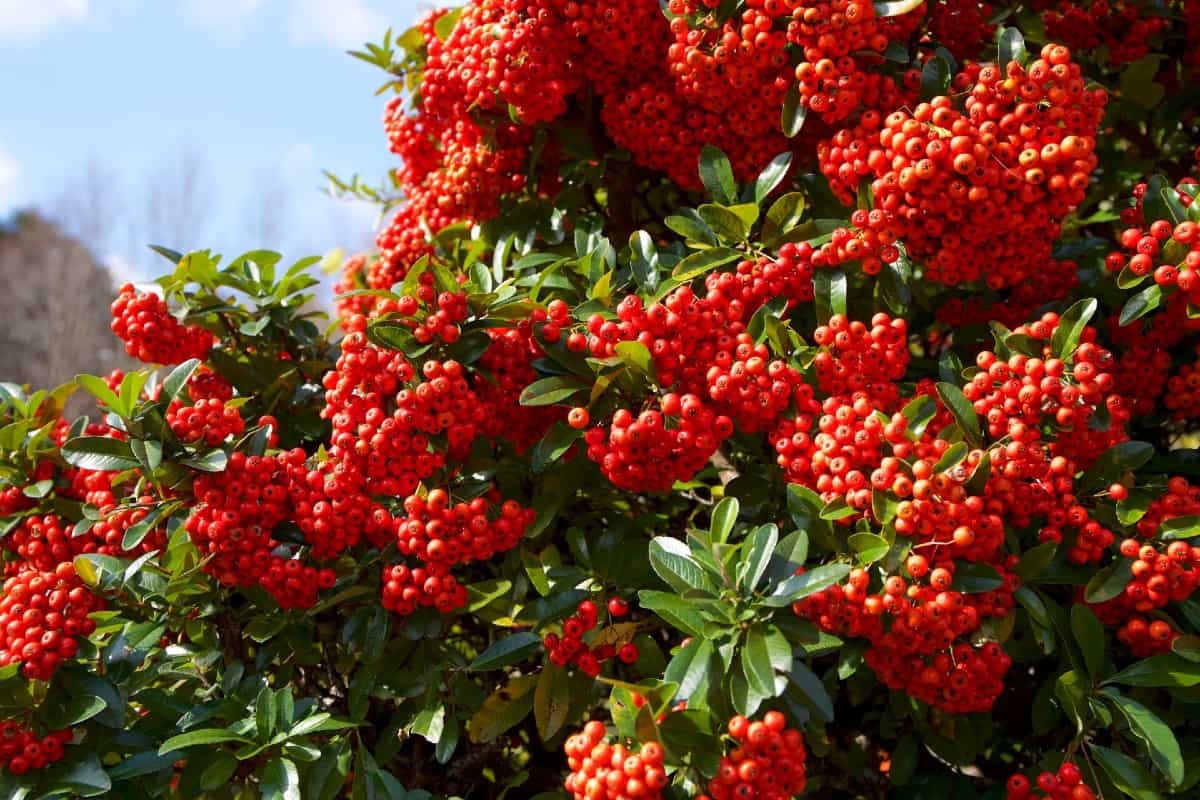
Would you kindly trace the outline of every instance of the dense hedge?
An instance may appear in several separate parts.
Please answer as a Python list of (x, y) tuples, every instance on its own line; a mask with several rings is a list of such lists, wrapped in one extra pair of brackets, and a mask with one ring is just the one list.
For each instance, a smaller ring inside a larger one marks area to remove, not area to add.
[[(267, 250), (222, 259), (158, 247), (173, 269), (152, 288), (123, 286), (112, 307), (114, 332), (147, 368), (42, 391), (0, 383), (0, 531), (6, 579), (0, 601), (0, 791), (5, 797), (530, 798), (1042, 797), (1192, 796), (1200, 779), (1197, 724), (1200, 676), (1200, 485), (1193, 430), (1200, 411), (1200, 204), (1197, 199), (1200, 2), (867, 2), (863, 0), (475, 0), (353, 55), (388, 71), (386, 133), (400, 164), (382, 187), (332, 178), (335, 189), (377, 201), (389, 216), (374, 252), (343, 264), (334, 322), (311, 310), (316, 258), (286, 267)], [(62, 419), (63, 402), (76, 389), (95, 397), (91, 418)]]

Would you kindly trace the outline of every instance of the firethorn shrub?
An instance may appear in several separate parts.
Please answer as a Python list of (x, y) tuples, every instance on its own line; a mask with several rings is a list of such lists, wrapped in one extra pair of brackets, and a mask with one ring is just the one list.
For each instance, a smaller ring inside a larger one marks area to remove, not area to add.
[[(384, 129), (398, 165), (381, 187), (331, 177), (334, 191), (376, 201), (386, 214), (373, 251), (338, 262), (334, 320), (314, 309), (317, 258), (286, 265), (263, 249), (231, 259), (158, 247), (172, 270), (153, 285), (119, 287), (111, 329), (142, 368), (83, 376), (51, 390), (0, 383), (0, 793), (3, 797), (777, 800), (794, 797), (1185, 798), (1200, 787), (1200, 466), (1196, 422), (1200, 414), (1200, 1), (914, 0), (471, 0), (353, 55), (386, 71)], [(85, 417), (62, 416), (73, 391), (95, 402)]]

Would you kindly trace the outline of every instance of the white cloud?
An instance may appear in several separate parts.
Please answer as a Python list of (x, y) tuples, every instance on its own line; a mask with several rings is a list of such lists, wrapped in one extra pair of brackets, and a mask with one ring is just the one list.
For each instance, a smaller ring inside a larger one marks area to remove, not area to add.
[(280, 160), (280, 168), (284, 176), (291, 180), (300, 179), (307, 185), (320, 180), (320, 175), (316, 151), (310, 143), (300, 142), (292, 145), (285, 150)]
[(267, 0), (185, 0), (182, 4), (182, 12), (185, 18), (193, 24), (216, 33), (225, 38), (237, 38), (243, 33), (251, 17), (266, 4)]
[(291, 42), (296, 45), (325, 45), (340, 48), (355, 48), (378, 37), (387, 26), (387, 18), (361, 0), (292, 0), (290, 4), (289, 25), (289, 34)]
[(53, 27), (61, 24), (78, 22), (87, 17), (89, 9), (89, 0), (0, 0), (0, 39), (18, 42), (26, 42), (43, 34)]
[(17, 179), (20, 173), (20, 164), (0, 146), (0, 212), (4, 211), (12, 200)]

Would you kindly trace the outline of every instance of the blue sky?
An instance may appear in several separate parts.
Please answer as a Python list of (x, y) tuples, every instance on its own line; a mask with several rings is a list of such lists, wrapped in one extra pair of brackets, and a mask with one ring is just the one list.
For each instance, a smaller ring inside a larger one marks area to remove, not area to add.
[[(184, 249), (208, 245), (222, 252), (266, 246), (296, 257), (369, 242), (372, 210), (336, 202), (321, 193), (323, 167), (345, 175), (357, 172), (375, 182), (393, 165), (380, 120), (386, 98), (373, 96), (383, 74), (344, 53), (367, 40), (378, 40), (389, 25), (402, 31), (431, 5), (421, 0), (0, 0), (0, 218), (20, 208), (37, 207), (64, 217), (84, 193), (89, 173), (111, 222), (91, 246), (117, 272), (143, 277), (147, 267), (139, 248), (148, 240)], [(185, 236), (197, 241), (170, 241), (149, 209), (171, 207), (150, 195), (149, 185), (177, 185), (183, 162), (192, 166), (200, 178), (189, 198), (200, 210)], [(263, 232), (273, 233), (275, 242), (253, 240)]]

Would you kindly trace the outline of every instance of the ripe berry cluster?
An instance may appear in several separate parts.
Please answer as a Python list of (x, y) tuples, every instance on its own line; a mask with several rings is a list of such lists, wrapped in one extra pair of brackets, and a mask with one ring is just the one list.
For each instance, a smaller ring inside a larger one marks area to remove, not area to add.
[(761, 721), (752, 721), (739, 714), (728, 722), (727, 731), (737, 744), (730, 753), (721, 757), (717, 774), (708, 784), (708, 795), (699, 795), (696, 800), (786, 800), (802, 793), (807, 783), (805, 767), (806, 752), (801, 733), (787, 727), (785, 716), (777, 711), (768, 711)]
[(86, 637), (95, 630), (96, 624), (88, 615), (103, 608), (103, 601), (87, 589), (76, 575), (71, 562), (64, 562), (51, 571), (28, 569), (8, 578), (3, 584), (3, 596), (0, 600), (0, 667), (20, 662), (23, 675), (34, 680), (49, 680), (61, 662), (74, 657), (78, 649), (77, 637)]
[(222, 399), (198, 399), (190, 406), (175, 401), (167, 411), (166, 420), (172, 431), (183, 443), (202, 443), (210, 447), (215, 447), (230, 438), (241, 435), (245, 429), (245, 424), (238, 410), (231, 406), (227, 406)]
[(1094, 800), (1096, 793), (1083, 782), (1082, 772), (1073, 762), (1065, 761), (1054, 774), (1045, 770), (1037, 776), (1036, 782), (1032, 782), (1023, 774), (1015, 774), (1007, 780), (1007, 800), (1034, 800), (1040, 798), (1059, 800)]
[(721, 442), (733, 432), (733, 424), (729, 417), (717, 415), (695, 395), (666, 394), (660, 399), (660, 410), (647, 409), (635, 417), (629, 409), (618, 409), (613, 415), (609, 428), (597, 427), (589, 430), (585, 436), (588, 457), (598, 464), (606, 478), (616, 487), (630, 491), (667, 492), (677, 481), (689, 479), (706, 464)]
[(1140, 615), (1132, 615), (1121, 624), (1116, 633), (1116, 638), (1128, 647), (1131, 653), (1139, 659), (1171, 651), (1173, 641), (1180, 635), (1167, 621), (1160, 619), (1150, 620)]
[(131, 283), (122, 286), (111, 307), (113, 319), (110, 329), (125, 342), (127, 354), (146, 363), (178, 364), (193, 358), (203, 359), (214, 343), (213, 334), (201, 327), (184, 325), (170, 315), (165, 301), (155, 293), (137, 293)]
[(1183, 541), (1172, 541), (1162, 553), (1154, 545), (1140, 543), (1135, 538), (1121, 541), (1120, 550), (1122, 556), (1133, 559), (1131, 566), (1132, 579), (1127, 583), (1120, 595), (1094, 607), (1097, 616), (1104, 622), (1112, 623), (1125, 618), (1134, 611), (1144, 614), (1166, 606), (1170, 602), (1182, 602), (1191, 596), (1200, 584), (1200, 547), (1194, 547)]
[(65, 751), (65, 745), (71, 742), (73, 735), (69, 729), (58, 731), (39, 737), (30, 729), (13, 720), (0, 721), (0, 763), (11, 775), (20, 776), (31, 770), (41, 770), (63, 758)]
[(837, 133), (817, 148), (821, 169), (846, 203), (852, 200), (861, 180), (869, 179), (878, 215), (867, 218), (867, 230), (886, 231), (903, 240), (911, 253), (925, 262), (927, 279), (952, 285), (983, 279), (994, 289), (1017, 284), (1042, 270), (1051, 260), (1051, 246), (1060, 234), (1062, 218), (1082, 201), (1095, 163), (1094, 138), (1108, 95), (1085, 88), (1080, 69), (1063, 46), (1047, 45), (1027, 70), (1014, 60), (1003, 72), (995, 66), (970, 65), (955, 78), (955, 88), (968, 96), (960, 112), (950, 97), (938, 97), (911, 110), (864, 114), (855, 127)]
[[(1120, 272), (1126, 269), (1135, 276), (1153, 275), (1154, 282), (1165, 289), (1176, 288), (1188, 298), (1188, 302), (1195, 304), (1200, 300), (1200, 225), (1187, 220), (1175, 224), (1165, 219), (1154, 220), (1148, 227), (1129, 227), (1121, 233), (1119, 241), (1124, 252), (1114, 250), (1106, 259), (1106, 267), (1111, 272)], [(1190, 195), (1176, 188), (1181, 204), (1190, 205), (1193, 201)], [(1145, 184), (1139, 184), (1137, 216), (1141, 214), (1141, 196), (1145, 191)], [(1188, 179), (1187, 183), (1194, 184), (1194, 180)]]
[(384, 608), (402, 617), (412, 614), (419, 607), (433, 607), (442, 613), (448, 613), (465, 606), (468, 600), (467, 590), (450, 573), (450, 565), (444, 562), (433, 562), (412, 568), (404, 564), (384, 566), (382, 576), (383, 585), (381, 603)]
[(605, 742), (606, 731), (603, 723), (593, 719), (585, 725), (581, 732), (568, 737), (564, 746), (570, 772), (563, 785), (573, 800), (662, 800), (661, 790), (669, 783), (663, 766), (663, 749), (657, 742), (645, 742), (637, 753), (631, 752), (622, 744), (611, 745)]
[[(401, 554), (415, 557), (425, 562), (439, 562), (451, 565), (486, 560), (496, 554), (505, 552), (517, 545), (536, 515), (532, 509), (523, 508), (515, 500), (509, 500), (493, 510), (491, 502), (483, 497), (451, 505), (451, 498), (444, 489), (433, 489), (427, 496), (411, 495), (403, 503), (406, 516), (395, 520), (395, 536)], [(499, 493), (493, 491), (491, 501), (499, 500)]]
[(860, 321), (852, 321), (839, 314), (833, 315), (826, 324), (818, 326), (813, 333), (813, 341), (823, 349), (814, 358), (819, 390), (831, 395), (854, 395), (861, 392), (879, 409), (894, 410), (900, 392), (897, 383), (904, 375), (908, 365), (907, 324), (905, 320), (878, 313), (872, 319), (869, 327)]
[[(1095, 51), (1105, 47), (1108, 55), (1108, 61), (1114, 68), (1137, 61), (1150, 53), (1152, 38), (1167, 28), (1169, 22), (1166, 17), (1147, 14), (1148, 6), (1127, 0), (1098, 0), (1082, 3), (1061, 0), (1043, 12), (1042, 19), (1048, 39), (1062, 42), (1079, 51)], [(1048, 4), (1044, 0), (1034, 6)]]
[[(553, 406), (521, 406), (519, 399), (522, 391), (538, 378), (531, 363), (542, 355), (542, 349), (532, 334), (532, 324), (521, 327), (488, 330), (491, 342), (476, 366), (488, 377), (475, 382), (475, 392), (486, 411), (480, 426), (480, 434), (490, 439), (511, 441), (518, 453), (523, 453), (541, 438), (562, 413), (561, 409)], [(560, 301), (551, 301), (552, 311), (558, 309), (557, 303), (565, 313), (565, 304)], [(543, 331), (553, 325), (557, 326), (560, 322), (545, 322)]]
[[(598, 676), (604, 662), (615, 657), (624, 663), (631, 664), (637, 660), (639, 655), (636, 645), (628, 642), (618, 647), (613, 643), (590, 645), (583, 640), (585, 635), (596, 628), (598, 621), (598, 608), (592, 600), (585, 600), (580, 603), (575, 614), (567, 618), (562, 625), (562, 636), (550, 632), (544, 636), (543, 643), (551, 663), (563, 668), (573, 663), (582, 672), (591, 677)], [(615, 619), (624, 616), (628, 609), (627, 604), (619, 598), (612, 598), (608, 604), (609, 615)]]

